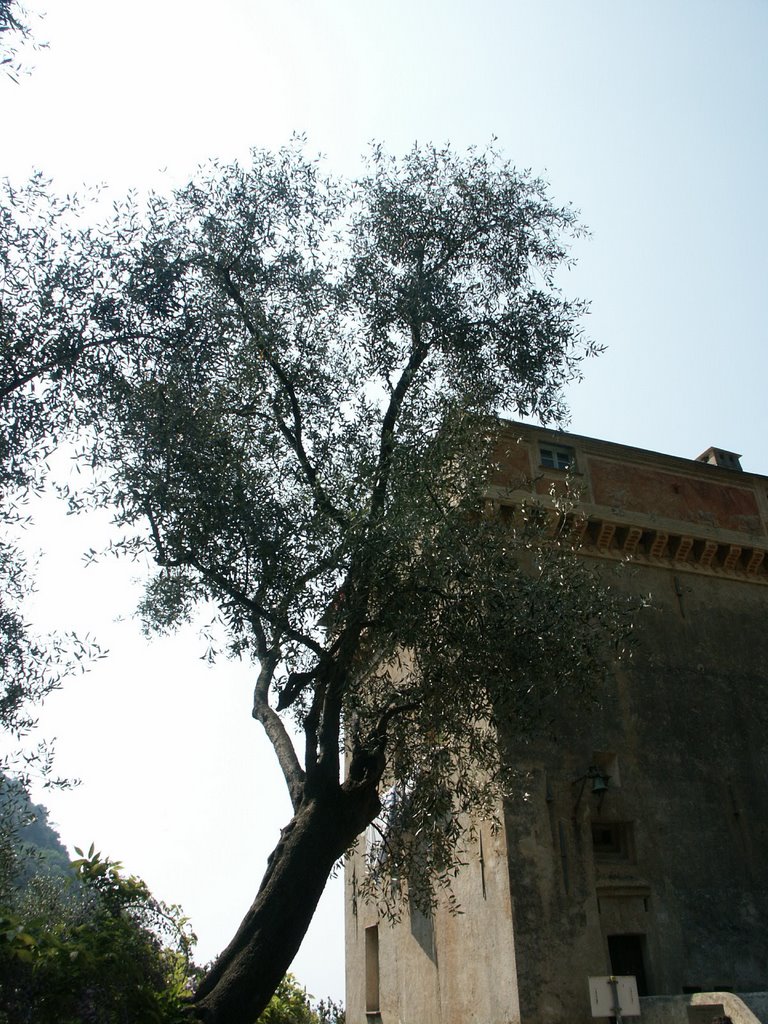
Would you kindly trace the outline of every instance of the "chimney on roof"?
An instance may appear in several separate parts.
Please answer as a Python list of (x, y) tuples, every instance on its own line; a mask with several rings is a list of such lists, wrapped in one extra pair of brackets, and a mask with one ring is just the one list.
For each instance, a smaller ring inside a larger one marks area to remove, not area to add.
[(695, 461), (733, 470), (742, 471), (739, 454), (730, 452), (714, 447), (710, 447), (697, 457)]

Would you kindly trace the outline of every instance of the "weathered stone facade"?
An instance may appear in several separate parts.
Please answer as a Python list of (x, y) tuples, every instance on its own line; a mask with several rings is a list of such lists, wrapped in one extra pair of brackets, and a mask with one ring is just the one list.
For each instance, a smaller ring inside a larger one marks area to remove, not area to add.
[[(641, 995), (672, 995), (700, 990), (753, 992), (768, 987), (768, 478), (740, 471), (737, 456), (711, 448), (698, 461), (677, 458), (511, 423), (505, 433), (500, 472), (488, 494), (501, 511), (534, 490), (546, 505), (551, 488), (572, 479), (581, 491), (575, 521), (583, 532), (582, 555), (600, 564), (627, 563), (613, 585), (648, 598), (637, 614), (635, 649), (609, 682), (600, 708), (565, 715), (547, 740), (526, 748), (520, 757), (528, 782), (504, 808), (502, 834), (481, 830), (482, 844), (470, 851), (457, 887), (462, 915), (437, 914), (431, 921), (416, 914), (394, 927), (376, 920), (373, 908), (347, 903), (347, 1016), (351, 1024), (380, 1019), (385, 1024), (584, 1024), (591, 1019), (586, 978), (611, 973), (637, 975)], [(348, 867), (349, 892), (352, 872), (365, 870), (362, 855)]]

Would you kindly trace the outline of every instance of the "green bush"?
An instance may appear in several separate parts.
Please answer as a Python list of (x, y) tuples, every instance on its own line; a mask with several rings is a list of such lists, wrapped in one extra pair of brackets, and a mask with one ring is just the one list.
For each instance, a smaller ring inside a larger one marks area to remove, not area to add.
[(194, 937), (179, 908), (155, 900), (142, 880), (122, 873), (120, 864), (103, 857), (92, 848), (72, 864), (72, 875), (64, 884), (54, 878), (48, 886), (42, 878), (38, 884), (39, 904), (36, 908), (34, 893), (28, 890), (18, 907), (0, 911), (0, 1023), (13, 1024), (176, 1024), (184, 1019), (185, 1002), (193, 984), (196, 970), (190, 958)]

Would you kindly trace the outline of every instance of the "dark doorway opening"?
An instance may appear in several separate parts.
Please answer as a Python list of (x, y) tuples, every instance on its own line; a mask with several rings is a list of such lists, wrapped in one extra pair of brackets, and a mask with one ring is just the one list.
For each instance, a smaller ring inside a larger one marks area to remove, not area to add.
[(648, 994), (648, 990), (643, 952), (644, 936), (638, 934), (608, 935), (609, 954), (612, 973), (618, 976), (635, 976), (637, 984), (638, 995), (642, 997)]

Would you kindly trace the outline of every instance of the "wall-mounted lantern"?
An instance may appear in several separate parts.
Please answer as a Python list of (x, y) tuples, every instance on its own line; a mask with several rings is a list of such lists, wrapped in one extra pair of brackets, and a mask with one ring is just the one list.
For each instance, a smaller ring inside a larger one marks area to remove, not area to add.
[(573, 781), (573, 785), (580, 782), (581, 784), (577, 798), (574, 807), (574, 815), (575, 815), (580, 803), (587, 781), (591, 781), (591, 793), (601, 798), (608, 789), (611, 776), (598, 766), (591, 765), (583, 775), (578, 777)]

